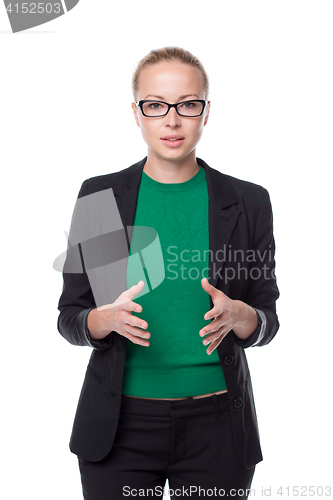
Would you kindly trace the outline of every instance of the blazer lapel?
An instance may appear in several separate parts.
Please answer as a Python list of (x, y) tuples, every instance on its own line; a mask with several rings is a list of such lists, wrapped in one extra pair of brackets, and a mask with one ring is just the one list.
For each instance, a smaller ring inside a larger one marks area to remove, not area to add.
[(113, 180), (112, 185), (104, 184), (105, 189), (112, 187), (115, 198), (125, 231), (128, 236), (129, 244), (131, 240), (132, 232), (128, 230), (128, 226), (133, 226), (135, 217), (137, 202), (143, 167), (147, 159), (147, 156), (143, 160), (127, 168), (119, 173), (119, 181), (115, 183)]
[(208, 279), (211, 285), (215, 287), (224, 266), (225, 261), (221, 259), (221, 250), (227, 249), (229, 244), (230, 239), (235, 227), (239, 216), (241, 212), (238, 206), (238, 201), (226, 175), (210, 167), (201, 159), (197, 158), (198, 164), (205, 168), (209, 201), (209, 277)]

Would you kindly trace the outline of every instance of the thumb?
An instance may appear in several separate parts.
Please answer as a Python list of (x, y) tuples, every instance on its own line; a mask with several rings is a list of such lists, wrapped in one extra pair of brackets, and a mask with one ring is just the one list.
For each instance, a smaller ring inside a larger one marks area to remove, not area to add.
[(201, 286), (202, 284), (203, 289), (209, 293), (211, 293), (214, 289), (214, 288), (209, 282), (207, 278), (203, 278), (201, 281)]
[(135, 285), (134, 285), (120, 294), (116, 301), (115, 300), (114, 305), (119, 305), (127, 302), (130, 300), (132, 300), (141, 292), (145, 285), (145, 281), (141, 280)]
[(203, 277), (205, 278), (202, 278), (201, 283), (203, 286), (208, 287), (212, 287), (212, 286), (209, 282), (207, 278)]
[(203, 289), (213, 297), (214, 295), (214, 297), (218, 294), (222, 293), (224, 296), (223, 292), (211, 285), (207, 279), (208, 278), (203, 278), (201, 281), (201, 282)]

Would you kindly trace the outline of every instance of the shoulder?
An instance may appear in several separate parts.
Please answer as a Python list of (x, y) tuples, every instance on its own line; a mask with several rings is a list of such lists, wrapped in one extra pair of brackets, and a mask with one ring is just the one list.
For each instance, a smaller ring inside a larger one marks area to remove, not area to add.
[(230, 185), (238, 199), (246, 201), (252, 201), (252, 203), (256, 201), (257, 203), (261, 204), (266, 197), (269, 196), (267, 189), (261, 185), (256, 183), (234, 177), (230, 175), (225, 174), (221, 174)]
[(247, 210), (250, 210), (256, 212), (261, 209), (262, 205), (269, 203), (269, 194), (266, 188), (259, 184), (238, 178), (221, 172), (205, 164), (208, 168), (211, 174), (212, 179), (212, 183), (214, 186), (214, 191), (218, 191), (220, 195), (236, 201)]
[(221, 185), (227, 186), (226, 190), (233, 192), (233, 198), (236, 203), (229, 208), (232, 210), (239, 208), (241, 212), (241, 218), (249, 223), (254, 224), (254, 227), (270, 228), (272, 223), (273, 217), (272, 206), (268, 190), (264, 187), (262, 185), (221, 173), (220, 182), (221, 180)]
[(220, 198), (232, 203), (237, 202), (244, 205), (252, 205), (261, 204), (264, 198), (268, 195), (268, 191), (261, 185), (226, 174), (210, 166), (201, 158), (197, 158), (199, 164), (205, 168), (207, 180), (210, 186), (210, 188), (216, 199)]
[(86, 195), (95, 193), (107, 188), (111, 188), (125, 183), (127, 178), (130, 178), (136, 167), (138, 166), (139, 162), (128, 167), (123, 169), (112, 173), (94, 176), (84, 180), (81, 186), (78, 197), (79, 198)]

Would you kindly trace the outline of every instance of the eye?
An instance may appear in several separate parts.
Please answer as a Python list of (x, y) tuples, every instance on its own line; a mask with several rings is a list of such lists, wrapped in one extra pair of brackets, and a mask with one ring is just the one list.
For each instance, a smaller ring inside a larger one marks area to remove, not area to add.
[(181, 106), (182, 108), (189, 109), (194, 109), (199, 106), (197, 105), (200, 104), (194, 101), (188, 101), (184, 102)]
[(147, 103), (148, 107), (149, 108), (153, 110), (157, 110), (161, 108), (162, 107), (160, 103), (156, 102), (152, 102), (154, 103)]

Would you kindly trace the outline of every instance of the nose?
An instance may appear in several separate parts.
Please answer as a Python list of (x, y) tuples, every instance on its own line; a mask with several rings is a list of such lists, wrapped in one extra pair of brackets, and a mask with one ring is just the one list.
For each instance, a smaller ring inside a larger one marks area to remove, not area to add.
[(170, 109), (166, 116), (165, 115), (166, 124), (173, 128), (179, 126), (180, 126), (180, 118), (181, 118), (178, 114), (175, 108), (173, 107), (174, 108), (170, 108)]

